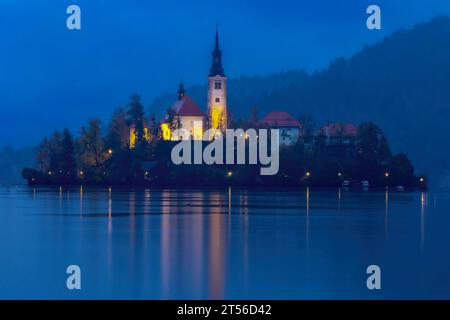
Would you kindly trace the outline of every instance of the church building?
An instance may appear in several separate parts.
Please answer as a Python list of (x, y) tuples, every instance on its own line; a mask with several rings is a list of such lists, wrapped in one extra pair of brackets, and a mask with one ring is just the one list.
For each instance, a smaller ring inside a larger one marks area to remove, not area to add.
[[(204, 114), (196, 103), (189, 96), (185, 95), (184, 84), (180, 83), (178, 94), (178, 99), (170, 109), (169, 113), (161, 124), (162, 138), (165, 140), (182, 140), (187, 139), (202, 140), (205, 129), (213, 129), (213, 136), (222, 135), (227, 128), (227, 118), (226, 79), (222, 62), (222, 53), (219, 44), (219, 36), (218, 29), (216, 29), (214, 49), (212, 53), (212, 65), (208, 77), (207, 114)], [(177, 129), (185, 129), (180, 131), (184, 132), (183, 136), (178, 136), (173, 133)]]
[[(178, 95), (178, 99), (170, 109), (170, 113), (166, 117), (161, 124), (162, 138), (165, 140), (184, 140), (188, 139), (201, 140), (203, 136), (205, 120), (205, 115), (194, 101), (190, 97), (185, 95), (184, 86), (182, 81), (179, 86)], [(183, 132), (180, 137), (174, 133), (175, 129), (185, 129), (179, 131)]]
[(227, 128), (227, 114), (226, 83), (227, 79), (225, 75), (222, 63), (222, 53), (220, 49), (218, 29), (217, 28), (215, 38), (215, 47), (212, 53), (212, 57), (213, 59), (212, 64), (208, 78), (208, 113), (210, 130), (211, 129), (217, 130), (216, 134), (224, 133)]

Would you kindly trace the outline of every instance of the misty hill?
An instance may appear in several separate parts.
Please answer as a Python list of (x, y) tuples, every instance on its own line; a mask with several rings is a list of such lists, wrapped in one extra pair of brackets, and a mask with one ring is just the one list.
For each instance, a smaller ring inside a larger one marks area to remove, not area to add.
[[(358, 123), (365, 121), (374, 121), (386, 132), (394, 152), (408, 152), (419, 171), (434, 173), (441, 169), (450, 168), (450, 131), (448, 123), (450, 119), (450, 18), (446, 16), (439, 16), (428, 22), (418, 25), (411, 29), (397, 32), (374, 45), (366, 47), (349, 59), (339, 58), (332, 62), (327, 69), (309, 75), (303, 71), (294, 71), (265, 76), (243, 77), (228, 80), (228, 104), (235, 118), (248, 117), (252, 106), (257, 106), (259, 118), (271, 110), (285, 110), (296, 116), (304, 114), (312, 115), (319, 123), (329, 121), (350, 121)], [(155, 99), (150, 109), (160, 115), (175, 101), (175, 94), (167, 94)], [(198, 85), (186, 90), (205, 111), (206, 97), (206, 87)]]
[(16, 149), (10, 146), (4, 146), (0, 151), (0, 186), (4, 185), (17, 184), (22, 184), (26, 182), (21, 176), (21, 172), (24, 167), (34, 166), (34, 148), (30, 147), (25, 147), (20, 149)]

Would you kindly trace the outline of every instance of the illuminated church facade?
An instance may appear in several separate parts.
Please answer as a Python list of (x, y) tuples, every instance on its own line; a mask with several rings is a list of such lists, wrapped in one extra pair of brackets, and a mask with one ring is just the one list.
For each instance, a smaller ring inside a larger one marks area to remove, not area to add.
[[(170, 109), (170, 112), (162, 122), (161, 125), (162, 138), (165, 140), (183, 140), (187, 139), (202, 140), (205, 129), (213, 129), (213, 135), (221, 135), (227, 128), (227, 114), (226, 83), (227, 79), (225, 75), (222, 63), (222, 53), (219, 44), (219, 37), (218, 30), (216, 30), (214, 51), (212, 53), (212, 65), (208, 77), (208, 90), (207, 113), (205, 115), (200, 108), (189, 96), (185, 95), (184, 85), (180, 82), (178, 93), (178, 99)], [(176, 129), (184, 129), (176, 131), (180, 134), (174, 133)]]
[[(214, 48), (212, 52), (212, 64), (208, 76), (207, 110), (205, 114), (190, 96), (185, 94), (184, 84), (181, 82), (178, 89), (177, 100), (169, 109), (168, 113), (159, 125), (160, 132), (159, 139), (170, 141), (187, 140), (203, 140), (206, 129), (210, 129), (210, 137), (205, 137), (211, 140), (216, 136), (224, 134), (227, 127), (228, 118), (227, 111), (227, 78), (225, 74), (222, 62), (222, 53), (219, 43), (219, 34), (216, 28)], [(301, 135), (301, 124), (286, 112), (271, 112), (256, 125), (265, 128), (275, 128), (281, 131), (280, 144), (285, 145), (290, 145), (295, 144)], [(132, 125), (130, 128), (130, 148), (135, 148), (135, 129)], [(144, 137), (148, 142), (151, 138), (146, 125), (144, 125)]]

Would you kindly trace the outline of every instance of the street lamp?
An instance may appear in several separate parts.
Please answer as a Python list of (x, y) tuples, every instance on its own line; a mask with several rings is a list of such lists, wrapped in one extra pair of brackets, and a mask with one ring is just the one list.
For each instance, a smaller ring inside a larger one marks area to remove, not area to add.
[(389, 175), (389, 172), (385, 172), (385, 174), (384, 174), (386, 178), (389, 177), (390, 173)]
[(231, 177), (232, 175), (232, 171), (228, 171), (227, 174), (228, 177)]
[(310, 177), (311, 174), (308, 170), (305, 174), (306, 177)]

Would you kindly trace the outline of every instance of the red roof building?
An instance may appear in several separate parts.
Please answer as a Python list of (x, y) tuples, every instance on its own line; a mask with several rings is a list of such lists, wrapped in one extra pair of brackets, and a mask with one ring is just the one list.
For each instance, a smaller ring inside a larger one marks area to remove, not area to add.
[(286, 112), (282, 111), (275, 111), (268, 114), (262, 119), (259, 121), (259, 125), (263, 127), (268, 127), (270, 128), (279, 129), (280, 137), (280, 145), (291, 145), (297, 142), (300, 135), (300, 131), (301, 123)]
[(175, 112), (173, 120), (178, 123), (177, 130), (173, 131), (170, 124), (168, 123), (169, 115), (161, 122), (161, 128), (164, 140), (177, 140), (192, 139), (199, 140), (203, 139), (204, 123), (205, 114), (203, 112), (199, 107), (190, 97), (185, 95), (183, 82), (179, 84), (178, 99), (170, 109)]
[(301, 125), (299, 121), (294, 118), (289, 114), (287, 112), (281, 111), (275, 111), (268, 114), (262, 119), (258, 122), (262, 125), (266, 125), (267, 126), (276, 128), (277, 127), (300, 127)]
[(180, 97), (180, 99), (176, 101), (172, 108), (175, 112), (177, 117), (178, 116), (182, 117), (184, 116), (199, 117), (204, 117), (205, 115), (201, 110), (197, 104), (188, 96), (182, 96), (184, 97)]

